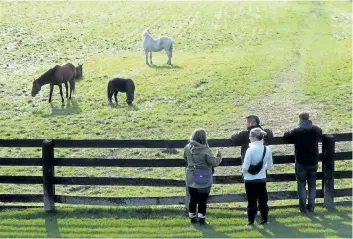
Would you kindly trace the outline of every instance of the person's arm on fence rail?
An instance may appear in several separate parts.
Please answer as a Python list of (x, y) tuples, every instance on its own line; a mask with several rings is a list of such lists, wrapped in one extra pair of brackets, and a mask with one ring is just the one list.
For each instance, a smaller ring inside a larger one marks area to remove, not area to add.
[(264, 129), (264, 130), (267, 134), (264, 139), (264, 143), (265, 145), (269, 145), (272, 141), (274, 136), (272, 130), (268, 129)]
[(241, 145), (248, 141), (248, 139), (247, 138), (243, 138), (245, 137), (245, 133), (244, 132), (246, 131), (239, 131), (241, 132), (236, 132), (231, 135), (231, 140), (233, 144), (234, 145), (236, 146)]
[(288, 143), (294, 143), (295, 139), (295, 129), (290, 129), (286, 131), (283, 136), (283, 140), (287, 142)]

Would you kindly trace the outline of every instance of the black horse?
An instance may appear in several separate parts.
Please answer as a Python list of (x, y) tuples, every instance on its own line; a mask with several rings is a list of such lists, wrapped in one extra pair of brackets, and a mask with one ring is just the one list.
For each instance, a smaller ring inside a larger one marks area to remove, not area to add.
[(118, 103), (117, 96), (118, 92), (126, 92), (127, 99), (126, 100), (127, 104), (130, 105), (131, 105), (133, 100), (134, 100), (134, 95), (135, 87), (134, 83), (131, 79), (115, 78), (108, 82), (107, 93), (109, 103), (112, 103), (112, 99), (113, 93), (117, 105)]

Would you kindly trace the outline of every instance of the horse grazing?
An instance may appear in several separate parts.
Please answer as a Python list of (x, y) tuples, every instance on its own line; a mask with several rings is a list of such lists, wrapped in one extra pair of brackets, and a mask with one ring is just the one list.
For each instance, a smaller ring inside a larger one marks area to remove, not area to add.
[(79, 66), (75, 67), (76, 71), (75, 79), (78, 80), (82, 79), (83, 75), (83, 70), (82, 68), (83, 64), (79, 64), (77, 65)]
[(148, 28), (143, 32), (142, 36), (143, 42), (143, 47), (145, 52), (146, 58), (146, 63), (148, 66), (148, 53), (150, 53), (150, 64), (152, 64), (152, 52), (160, 52), (163, 48), (168, 56), (168, 59), (167, 64), (171, 65), (171, 61), (173, 48), (173, 41), (171, 38), (167, 37), (161, 37), (157, 39), (154, 39), (151, 35), (151, 31), (150, 33), (149, 28)]
[(112, 101), (112, 97), (114, 93), (114, 96), (116, 104), (118, 104), (117, 96), (118, 92), (126, 92), (126, 97), (127, 97), (126, 101), (128, 105), (131, 105), (134, 98), (135, 87), (134, 83), (131, 79), (115, 78), (108, 82), (107, 92), (108, 100), (111, 105)]
[(32, 97), (35, 97), (41, 89), (42, 85), (50, 84), (49, 104), (51, 102), (52, 94), (54, 85), (58, 85), (59, 87), (62, 100), (62, 103), (64, 103), (64, 100), (62, 92), (62, 84), (65, 84), (66, 92), (66, 98), (68, 98), (68, 81), (70, 85), (70, 95), (69, 99), (71, 99), (72, 92), (75, 90), (75, 83), (76, 69), (74, 65), (70, 63), (66, 64), (61, 66), (57, 65), (51, 69), (50, 69), (33, 82), (33, 85), (31, 93)]

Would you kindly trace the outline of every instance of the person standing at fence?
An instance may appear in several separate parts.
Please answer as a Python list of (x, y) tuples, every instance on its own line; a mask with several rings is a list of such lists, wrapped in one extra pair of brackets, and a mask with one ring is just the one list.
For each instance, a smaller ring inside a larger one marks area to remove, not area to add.
[[(318, 167), (318, 143), (322, 137), (322, 130), (317, 126), (313, 125), (311, 120), (309, 120), (309, 114), (304, 112), (299, 114), (299, 127), (289, 130), (284, 133), (283, 139), (288, 143), (294, 144), (295, 152), (295, 172), (297, 183), (297, 189), (299, 200), (299, 208), (302, 213), (307, 213), (307, 211), (314, 212), (315, 205), (316, 189), (316, 175)], [(308, 183), (308, 198), (307, 198), (306, 183)], [(308, 204), (306, 204), (307, 199), (308, 199)]]
[[(244, 161), (244, 157), (246, 152), (249, 147), (249, 142), (250, 144), (249, 137), (249, 131), (255, 128), (259, 128), (262, 129), (262, 127), (260, 125), (260, 120), (258, 116), (254, 115), (250, 115), (246, 117), (246, 124), (247, 130), (235, 133), (232, 134), (231, 138), (233, 145), (241, 145), (241, 158), (242, 162)], [(273, 132), (269, 129), (263, 129), (266, 132), (266, 137), (264, 138), (265, 142), (265, 144), (267, 144), (271, 141), (273, 137)]]
[(223, 159), (219, 150), (216, 157), (215, 157), (208, 145), (207, 134), (204, 129), (197, 129), (192, 134), (189, 142), (184, 149), (184, 159), (187, 163), (186, 174), (186, 185), (190, 194), (189, 211), (189, 217), (192, 223), (197, 222), (197, 218), (201, 224), (207, 224), (206, 220), (207, 199), (209, 195), (213, 181), (212, 177), (212, 168), (218, 166)]
[[(268, 224), (268, 216), (269, 208), (267, 203), (268, 201), (268, 196), (266, 187), (266, 183), (267, 179), (266, 170), (272, 168), (273, 164), (272, 153), (270, 148), (264, 145), (264, 139), (267, 133), (260, 128), (253, 128), (249, 134), (250, 146), (247, 150), (245, 154), (244, 161), (242, 165), (242, 171), (245, 183), (245, 187), (247, 198), (248, 203), (247, 210), (248, 221), (248, 225), (253, 225), (259, 207), (262, 219), (260, 224)], [(258, 200), (259, 205), (256, 204)]]

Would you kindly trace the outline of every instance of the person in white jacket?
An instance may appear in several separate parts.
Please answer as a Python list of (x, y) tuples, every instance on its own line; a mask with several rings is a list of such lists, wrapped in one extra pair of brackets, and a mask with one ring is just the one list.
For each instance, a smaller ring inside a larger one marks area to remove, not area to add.
[[(272, 168), (273, 164), (272, 153), (270, 147), (264, 146), (264, 142), (263, 140), (266, 135), (266, 132), (259, 128), (255, 128), (250, 131), (249, 137), (250, 141), (250, 147), (247, 149), (242, 166), (242, 171), (245, 183), (245, 187), (248, 203), (247, 209), (248, 221), (248, 225), (253, 225), (255, 217), (259, 208), (261, 214), (262, 220), (260, 224), (268, 224), (268, 213), (269, 209), (268, 204), (268, 198), (266, 186), (266, 171), (271, 168)], [(260, 172), (254, 172), (248, 168), (256, 166), (256, 164)], [(259, 203), (259, 207), (257, 207), (257, 200)]]

